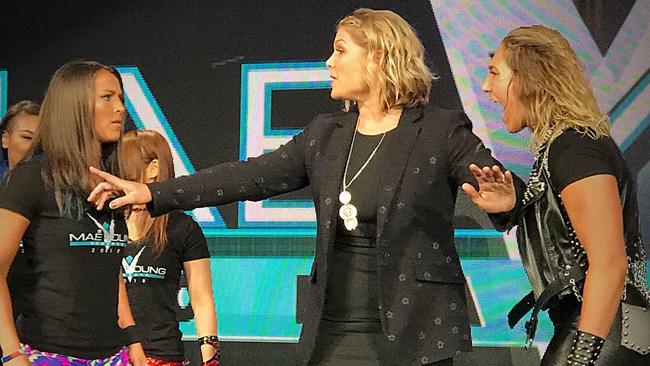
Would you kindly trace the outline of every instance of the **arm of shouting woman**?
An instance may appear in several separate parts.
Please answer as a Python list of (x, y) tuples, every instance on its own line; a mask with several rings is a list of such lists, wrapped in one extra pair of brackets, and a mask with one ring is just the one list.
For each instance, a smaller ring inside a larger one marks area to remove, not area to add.
[(561, 192), (561, 197), (576, 234), (587, 255), (589, 266), (584, 285), (581, 314), (578, 330), (604, 338), (607, 337), (621, 300), (627, 269), (627, 257), (624, 240), (622, 211), (616, 178), (608, 174), (600, 174), (581, 179), (566, 186)]

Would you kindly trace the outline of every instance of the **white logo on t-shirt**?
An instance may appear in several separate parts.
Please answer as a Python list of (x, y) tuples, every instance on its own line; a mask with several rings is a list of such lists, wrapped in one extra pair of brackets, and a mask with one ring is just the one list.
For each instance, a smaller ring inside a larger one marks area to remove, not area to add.
[(139, 265), (139, 260), (146, 247), (144, 245), (135, 256), (128, 255), (122, 259), (122, 265), (124, 272), (124, 276), (127, 281), (131, 282), (135, 279), (140, 278), (143, 284), (147, 279), (155, 279), (164, 280), (166, 273), (166, 267), (156, 267), (149, 265)]

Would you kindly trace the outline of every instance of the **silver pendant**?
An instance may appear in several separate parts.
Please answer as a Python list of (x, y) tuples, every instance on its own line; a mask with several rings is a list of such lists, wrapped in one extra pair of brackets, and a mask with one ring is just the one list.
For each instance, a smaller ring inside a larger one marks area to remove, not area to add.
[(348, 231), (351, 231), (355, 229), (358, 225), (358, 220), (355, 218), (348, 220), (344, 220), (344, 225)]
[(339, 212), (339, 216), (344, 220), (356, 219), (357, 215), (357, 210), (355, 206), (351, 204), (345, 204), (340, 207)]
[(347, 191), (343, 191), (339, 196), (339, 200), (342, 204), (339, 210), (339, 215), (342, 220), (343, 218), (344, 225), (347, 230), (351, 231), (355, 229), (358, 225), (357, 213), (358, 215), (357, 209), (354, 205), (350, 204), (351, 198), (351, 193)]

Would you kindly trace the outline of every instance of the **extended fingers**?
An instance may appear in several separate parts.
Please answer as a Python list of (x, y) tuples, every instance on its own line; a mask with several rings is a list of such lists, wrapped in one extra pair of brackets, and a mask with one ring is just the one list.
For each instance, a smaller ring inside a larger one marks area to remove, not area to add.
[(129, 196), (123, 196), (113, 200), (109, 205), (110, 209), (115, 209), (128, 205), (133, 204), (132, 199), (131, 200)]
[(470, 164), (469, 168), (472, 173), (479, 183), (489, 183), (494, 182), (494, 176), (491, 168), (486, 166), (482, 168), (480, 168), (475, 164)]
[(514, 183), (512, 174), (510, 171), (506, 171), (504, 174), (504, 180), (507, 185), (513, 185)]
[(97, 210), (102, 210), (107, 200), (115, 196), (113, 192), (111, 191), (104, 191), (98, 195), (98, 197), (95, 202), (94, 201)]
[(101, 178), (105, 181), (109, 183), (118, 188), (122, 188), (124, 185), (124, 180), (121, 179), (111, 174), (98, 169), (94, 167), (90, 167), (90, 171), (91, 173), (96, 175)]
[(103, 197), (104, 202), (108, 197), (104, 197), (105, 193), (112, 192), (114, 189), (113, 185), (107, 182), (101, 182), (93, 189), (87, 199), (88, 202), (93, 202), (97, 205)]
[(491, 168), (492, 176), (494, 177), (494, 181), (498, 183), (502, 183), (506, 182), (506, 175), (501, 171), (501, 167), (497, 166), (499, 165), (495, 165)]
[(475, 164), (470, 164), (469, 169), (479, 183), (484, 182), (488, 182), (490, 178), (486, 175), (486, 168), (489, 172), (489, 168), (486, 167), (482, 168), (479, 167)]
[(502, 172), (501, 167), (497, 165), (493, 165), (492, 167), (484, 166), (482, 169), (475, 164), (470, 164), (469, 168), (472, 173), (475, 177), (479, 183), (504, 183), (508, 184), (512, 183), (512, 174), (508, 171)]

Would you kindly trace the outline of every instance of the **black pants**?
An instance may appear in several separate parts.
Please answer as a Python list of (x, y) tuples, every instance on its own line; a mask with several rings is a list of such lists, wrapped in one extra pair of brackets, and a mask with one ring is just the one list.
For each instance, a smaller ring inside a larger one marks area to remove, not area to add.
[[(581, 304), (572, 296), (568, 296), (559, 303), (559, 305), (549, 309), (549, 315), (554, 325), (554, 333), (552, 338), (541, 362), (541, 366), (565, 366), (567, 358), (573, 344), (580, 318), (580, 312)], [(610, 332), (604, 344), (601, 354), (596, 363), (597, 366), (645, 366), (650, 365), (650, 354), (644, 356), (621, 346), (621, 315), (620, 308), (612, 324)]]

